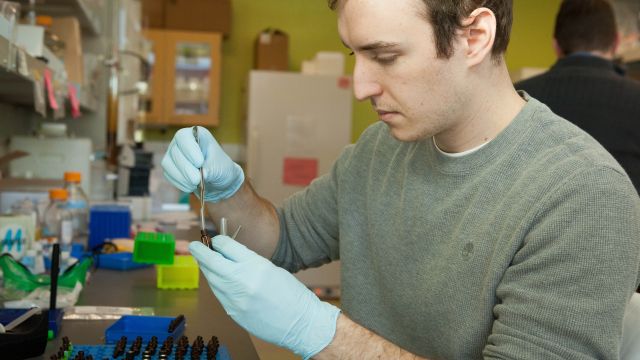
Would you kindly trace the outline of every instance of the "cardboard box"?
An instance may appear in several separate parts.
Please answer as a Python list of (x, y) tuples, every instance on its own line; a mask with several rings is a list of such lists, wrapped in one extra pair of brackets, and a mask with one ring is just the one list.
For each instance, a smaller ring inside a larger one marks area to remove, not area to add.
[(52, 24), (50, 28), (51, 33), (56, 35), (65, 42), (64, 59), (65, 68), (67, 72), (68, 79), (73, 82), (80, 85), (84, 85), (84, 64), (82, 46), (82, 40), (80, 26), (78, 19), (74, 17), (62, 17), (58, 18), (53, 18)]
[(226, 36), (231, 32), (231, 0), (165, 0), (165, 28), (175, 30), (219, 32)]
[(142, 0), (142, 24), (144, 28), (165, 28), (165, 0)]
[(289, 66), (288, 39), (288, 35), (281, 30), (273, 29), (265, 29), (257, 37), (255, 42), (254, 69), (263, 70), (272, 70), (289, 71)]

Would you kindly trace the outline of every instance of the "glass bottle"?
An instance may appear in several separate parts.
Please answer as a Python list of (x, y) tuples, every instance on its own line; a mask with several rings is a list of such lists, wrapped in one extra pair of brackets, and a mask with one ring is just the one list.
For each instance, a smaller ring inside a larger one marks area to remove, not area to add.
[(11, 213), (18, 215), (27, 215), (31, 217), (34, 231), (34, 234), (32, 234), (32, 242), (39, 240), (41, 236), (41, 226), (40, 215), (38, 211), (38, 204), (31, 199), (26, 198), (21, 201), (14, 203), (11, 207)]
[(43, 238), (47, 238), (51, 243), (59, 242), (62, 251), (70, 251), (73, 234), (72, 216), (70, 212), (67, 208), (67, 202), (68, 194), (66, 189), (57, 188), (49, 190), (50, 202), (45, 210), (43, 215), (42, 234)]
[(81, 173), (77, 172), (64, 172), (65, 188), (68, 192), (67, 207), (71, 213), (72, 217), (73, 232), (75, 236), (83, 236), (87, 235), (88, 231), (89, 201), (87, 196), (80, 184), (81, 182)]

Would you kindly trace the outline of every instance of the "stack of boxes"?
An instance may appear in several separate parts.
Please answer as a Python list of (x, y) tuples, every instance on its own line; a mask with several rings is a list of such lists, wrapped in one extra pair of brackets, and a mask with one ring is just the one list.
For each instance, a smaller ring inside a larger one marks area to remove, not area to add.
[(155, 264), (157, 275), (157, 287), (160, 289), (197, 289), (199, 285), (199, 273), (197, 264), (194, 258), (189, 255), (175, 255), (175, 239), (172, 234), (160, 233), (141, 232), (136, 235), (134, 245), (133, 260), (140, 263)]

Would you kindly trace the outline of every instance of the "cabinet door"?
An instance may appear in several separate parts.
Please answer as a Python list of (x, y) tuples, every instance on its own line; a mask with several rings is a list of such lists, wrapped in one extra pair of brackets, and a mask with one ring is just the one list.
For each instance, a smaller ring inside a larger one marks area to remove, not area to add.
[(165, 95), (165, 116), (169, 124), (189, 126), (193, 125), (216, 126), (219, 121), (219, 101), (221, 58), (221, 35), (217, 33), (210, 33), (166, 31), (166, 49), (167, 63)]
[(151, 65), (151, 74), (146, 94), (141, 95), (145, 112), (145, 122), (156, 124), (163, 124), (167, 122), (164, 115), (165, 89), (166, 83), (165, 79), (167, 54), (166, 53), (166, 38), (165, 31), (161, 30), (149, 30), (144, 30), (144, 37), (150, 41), (151, 45), (151, 50), (148, 55), (147, 59)]

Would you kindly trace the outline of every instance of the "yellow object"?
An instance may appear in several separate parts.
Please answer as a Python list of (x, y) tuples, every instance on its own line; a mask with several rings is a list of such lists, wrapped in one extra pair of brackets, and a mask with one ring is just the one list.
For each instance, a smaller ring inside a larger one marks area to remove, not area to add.
[(117, 252), (129, 252), (133, 253), (134, 245), (134, 241), (133, 239), (123, 238), (117, 238), (115, 239), (111, 239), (110, 241), (116, 246)]
[(171, 265), (156, 265), (157, 279), (157, 288), (162, 289), (197, 289), (199, 286), (199, 271), (197, 263), (192, 255), (176, 255), (174, 258), (174, 263)]

